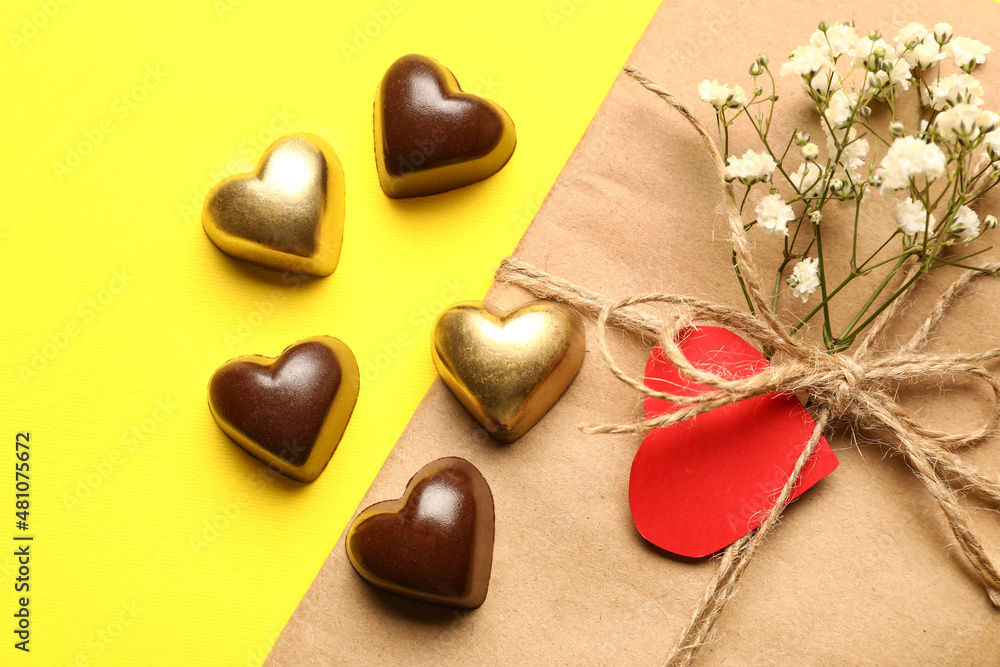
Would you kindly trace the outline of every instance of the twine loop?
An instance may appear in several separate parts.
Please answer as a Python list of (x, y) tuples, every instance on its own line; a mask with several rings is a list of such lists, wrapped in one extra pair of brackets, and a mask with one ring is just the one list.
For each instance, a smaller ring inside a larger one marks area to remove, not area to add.
[[(692, 297), (666, 293), (649, 293), (613, 300), (509, 256), (496, 271), (496, 280), (525, 288), (539, 297), (558, 300), (596, 317), (595, 335), (601, 355), (613, 375), (642, 395), (678, 403), (677, 411), (632, 423), (584, 424), (580, 427), (587, 433), (641, 434), (687, 420), (698, 415), (741, 400), (776, 392), (797, 392), (809, 397), (817, 424), (762, 524), (721, 553), (718, 569), (666, 660), (667, 665), (688, 665), (698, 649), (711, 639), (714, 624), (725, 604), (735, 595), (740, 579), (760, 544), (773, 528), (827, 425), (836, 419), (853, 429), (872, 432), (884, 446), (902, 457), (938, 503), (971, 570), (981, 581), (993, 606), (1000, 607), (1000, 571), (973, 530), (960, 498), (973, 495), (984, 505), (1000, 512), (1000, 482), (963, 462), (954, 449), (978, 444), (994, 433), (1000, 420), (1000, 383), (985, 365), (1000, 357), (1000, 347), (977, 353), (930, 354), (923, 350), (933, 330), (956, 299), (968, 292), (979, 277), (1000, 273), (1000, 262), (964, 272), (940, 297), (908, 342), (886, 351), (875, 348), (897, 308), (909, 295), (920, 263), (910, 260), (901, 279), (911, 286), (883, 310), (853, 347), (852, 353), (831, 353), (789, 336), (762, 291), (760, 273), (753, 260), (732, 185), (725, 180), (723, 157), (701, 122), (671, 94), (628, 65), (624, 72), (680, 112), (700, 135), (704, 147), (715, 162), (725, 200), (735, 260), (754, 311), (753, 315)], [(993, 394), (993, 411), (987, 422), (966, 433), (950, 433), (924, 427), (894, 397), (901, 383), (930, 376), (954, 378), (966, 375), (988, 384)], [(773, 350), (772, 365), (755, 375), (744, 378), (723, 377), (693, 365), (683, 354), (676, 339), (686, 327), (700, 324), (727, 328), (762, 349)], [(710, 389), (695, 396), (684, 396), (652, 389), (629, 375), (617, 363), (607, 346), (607, 326), (623, 329), (658, 343), (664, 356), (686, 377)], [(648, 303), (669, 306), (670, 316), (662, 320), (637, 307)]]

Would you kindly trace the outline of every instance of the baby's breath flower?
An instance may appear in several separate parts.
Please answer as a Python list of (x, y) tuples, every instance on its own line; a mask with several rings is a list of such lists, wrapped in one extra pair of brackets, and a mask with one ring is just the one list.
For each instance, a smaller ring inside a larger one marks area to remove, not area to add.
[(965, 103), (979, 106), (983, 104), (982, 96), (984, 91), (980, 82), (972, 76), (966, 73), (956, 73), (941, 78), (929, 87), (932, 106), (939, 111), (955, 104)]
[(810, 44), (820, 49), (827, 56), (835, 59), (847, 52), (854, 46), (858, 38), (854, 26), (846, 23), (841, 23), (832, 25), (828, 25), (825, 31), (818, 29), (810, 36)]
[(804, 45), (796, 48), (790, 55), (790, 60), (782, 65), (780, 72), (782, 76), (792, 73), (810, 79), (819, 72), (834, 69), (834, 64), (820, 48), (812, 45)]
[(920, 44), (928, 34), (928, 30), (923, 24), (912, 22), (900, 29), (896, 36), (895, 40), (901, 50), (906, 48), (912, 44)]
[(933, 34), (935, 39), (940, 45), (944, 45), (952, 39), (953, 33), (953, 29), (951, 25), (947, 23), (939, 23), (934, 26)]
[(809, 134), (803, 131), (797, 131), (794, 137), (795, 144), (801, 147), (810, 142), (811, 138)]
[(989, 156), (992, 162), (996, 162), (1000, 161), (1000, 130), (994, 130), (987, 133), (984, 138), (983, 145), (986, 149)]
[(933, 229), (936, 222), (934, 215), (929, 216), (921, 201), (913, 201), (909, 196), (904, 200), (897, 200), (891, 213), (892, 217), (904, 234), (912, 237), (928, 228)]
[(857, 128), (851, 127), (849, 131), (845, 128), (834, 128), (833, 135), (824, 127), (827, 137), (827, 150), (832, 159), (840, 148), (840, 155), (839, 162), (846, 170), (851, 171), (855, 170), (863, 164), (870, 148), (869, 142), (864, 138), (857, 138)]
[(813, 210), (809, 215), (810, 221), (815, 225), (820, 225), (823, 219), (823, 215), (821, 210)]
[(731, 156), (727, 159), (726, 178), (730, 180), (738, 179), (741, 183), (748, 185), (769, 180), (777, 165), (773, 158), (768, 153), (757, 153), (752, 150), (747, 150), (741, 158)]
[(805, 303), (810, 295), (816, 291), (820, 285), (818, 270), (818, 258), (804, 258), (794, 266), (792, 275), (787, 280), (787, 284), (792, 288), (792, 292), (795, 297), (801, 298), (802, 302)]
[(913, 47), (913, 49), (905, 52), (903, 56), (912, 67), (916, 67), (922, 70), (928, 69), (946, 57), (941, 51), (940, 45), (934, 40), (933, 35), (928, 34), (922, 42)]
[(982, 112), (978, 107), (968, 104), (957, 104), (952, 107), (941, 112), (935, 119), (935, 126), (944, 140), (956, 140), (964, 142), (974, 141), (980, 134), (978, 126)]
[(950, 231), (958, 236), (964, 242), (971, 241), (979, 235), (980, 222), (978, 216), (972, 209), (963, 204), (957, 211), (952, 222)]
[(976, 66), (984, 63), (986, 56), (993, 49), (979, 41), (968, 37), (954, 37), (942, 49), (947, 56), (951, 58), (955, 65), (967, 72), (971, 72)]
[(835, 127), (839, 127), (847, 123), (850, 119), (853, 110), (857, 103), (857, 93), (848, 94), (841, 89), (835, 92), (831, 97), (826, 110), (824, 114), (828, 122)]
[(822, 178), (823, 174), (823, 170), (820, 166), (813, 162), (805, 162), (796, 171), (789, 175), (789, 179), (798, 192), (802, 195), (809, 197), (815, 197), (821, 194), (823, 187)]
[(725, 108), (741, 108), (747, 105), (747, 98), (743, 89), (737, 85), (731, 87), (725, 84), (721, 84), (716, 80), (710, 81), (706, 79), (699, 84), (698, 89), (699, 95), (702, 100), (711, 104), (718, 110)]
[(903, 136), (895, 139), (882, 160), (876, 173), (880, 174), (883, 180), (880, 187), (881, 191), (903, 189), (909, 186), (910, 178), (922, 176), (928, 181), (934, 180), (944, 174), (947, 161), (945, 154), (937, 145), (925, 142), (913, 136)]
[(809, 87), (814, 91), (822, 98), (827, 98), (841, 87), (841, 79), (835, 70), (830, 69), (818, 72), (809, 82)]
[(883, 61), (883, 68), (875, 72), (870, 72), (867, 77), (867, 82), (870, 87), (881, 89), (885, 92), (891, 91), (893, 95), (898, 94), (898, 90), (908, 90), (912, 79), (909, 63), (903, 57), (893, 62)]
[(870, 70), (876, 70), (883, 60), (896, 61), (896, 50), (881, 37), (874, 39), (870, 36), (859, 39), (847, 54), (852, 58), (852, 64), (856, 66), (864, 66)]
[(814, 143), (810, 142), (801, 147), (800, 152), (804, 160), (808, 161), (812, 161), (817, 159), (819, 155), (819, 147)]
[(787, 236), (788, 232), (787, 224), (796, 217), (793, 209), (783, 199), (779, 194), (772, 193), (764, 197), (755, 207), (758, 223), (766, 233), (778, 236)]
[(977, 124), (980, 131), (986, 133), (990, 132), (997, 128), (998, 124), (1000, 124), (1000, 115), (994, 112), (983, 110), (980, 114)]

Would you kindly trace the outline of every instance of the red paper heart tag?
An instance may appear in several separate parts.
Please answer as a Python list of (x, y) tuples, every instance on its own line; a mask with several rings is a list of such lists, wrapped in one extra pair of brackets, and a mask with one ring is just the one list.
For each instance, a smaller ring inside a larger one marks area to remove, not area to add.
[[(765, 519), (816, 424), (793, 393), (769, 394), (725, 406), (676, 425), (651, 431), (644, 439), (634, 459), (630, 473), (629, 500), (633, 522), (644, 538), (660, 548), (686, 557), (703, 557), (721, 550), (758, 526)], [(733, 332), (713, 326), (684, 329), (678, 342), (687, 359), (700, 368), (730, 379), (747, 378), (768, 368), (768, 361), (754, 348)], [(711, 389), (684, 377), (657, 347), (650, 355), (646, 369), (646, 383), (650, 388), (679, 395), (697, 395)], [(793, 491), (793, 500), (835, 469), (839, 462), (823, 437)], [(645, 411), (647, 419), (677, 410), (680, 406), (671, 402), (646, 397)]]

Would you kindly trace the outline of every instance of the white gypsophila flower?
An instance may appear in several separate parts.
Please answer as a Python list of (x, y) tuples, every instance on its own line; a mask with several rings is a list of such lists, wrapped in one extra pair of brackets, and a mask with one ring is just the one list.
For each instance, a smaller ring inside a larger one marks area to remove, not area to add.
[(725, 108), (740, 108), (746, 106), (747, 102), (747, 97), (743, 89), (737, 85), (731, 87), (725, 84), (721, 84), (715, 79), (710, 81), (706, 79), (699, 84), (698, 88), (699, 96), (703, 101), (708, 102), (718, 110)]
[(895, 139), (881, 162), (876, 174), (882, 179), (880, 191), (904, 189), (909, 186), (910, 178), (922, 176), (929, 182), (944, 174), (947, 161), (945, 154), (937, 145), (925, 142), (913, 136), (903, 136)]
[(932, 34), (928, 34), (921, 43), (915, 45), (913, 49), (904, 52), (902, 57), (906, 60), (911, 67), (916, 67), (922, 70), (928, 69), (936, 63), (946, 58), (946, 55), (940, 51), (940, 46), (935, 40)]
[(782, 65), (780, 72), (782, 76), (793, 73), (806, 78), (812, 79), (814, 75), (820, 72), (834, 69), (834, 64), (820, 48), (812, 45), (804, 45), (796, 48), (790, 55), (790, 60)]
[(895, 40), (900, 50), (906, 49), (910, 43), (917, 44), (922, 42), (929, 33), (927, 29), (923, 24), (912, 22), (900, 29), (896, 36)]
[(970, 71), (976, 66), (985, 62), (986, 56), (993, 49), (979, 41), (968, 37), (953, 37), (942, 49), (945, 54), (950, 57), (957, 67)]
[(985, 110), (980, 112), (979, 120), (977, 124), (981, 132), (991, 132), (1000, 125), (1000, 115), (991, 111)]
[(909, 196), (904, 200), (897, 200), (890, 214), (902, 232), (908, 236), (912, 236), (925, 231), (925, 229), (933, 229), (936, 222), (934, 215), (929, 215), (920, 201), (913, 201)]
[(934, 125), (943, 139), (950, 140), (974, 141), (980, 134), (978, 127), (982, 112), (978, 107), (968, 104), (956, 104), (937, 115)]
[(848, 132), (846, 128), (834, 128), (833, 134), (824, 126), (824, 131), (827, 137), (827, 150), (832, 159), (837, 153), (839, 146), (841, 149), (839, 163), (847, 172), (852, 172), (861, 166), (870, 149), (869, 141), (865, 138), (858, 138), (857, 128), (851, 127)]
[(820, 195), (823, 189), (823, 170), (820, 166), (813, 162), (805, 162), (796, 171), (789, 175), (789, 180), (796, 189), (799, 194), (808, 197), (815, 197)]
[(836, 58), (850, 50), (855, 44), (858, 38), (854, 26), (846, 23), (830, 25), (826, 32), (819, 30), (814, 31), (810, 38), (810, 44), (820, 49), (827, 57)]
[(819, 155), (819, 147), (815, 143), (809, 142), (802, 146), (800, 150), (800, 153), (804, 160), (811, 161), (816, 160)]
[(834, 69), (820, 71), (811, 78), (808, 84), (810, 88), (824, 98), (828, 97), (834, 92), (841, 88), (841, 78)]
[(794, 266), (792, 275), (788, 279), (787, 283), (792, 289), (793, 296), (800, 298), (804, 304), (810, 295), (820, 287), (820, 283), (817, 258), (804, 258)]
[(864, 66), (871, 56), (873, 56), (877, 50), (881, 50), (884, 54), (881, 59), (889, 61), (895, 61), (897, 57), (895, 48), (881, 38), (873, 41), (871, 38), (866, 36), (858, 40), (853, 47), (849, 50), (848, 54), (852, 59), (852, 64), (858, 66)]
[(994, 162), (1000, 161), (1000, 129), (996, 129), (984, 135), (983, 145), (986, 149), (991, 161)]
[(787, 204), (779, 194), (772, 193), (764, 197), (755, 207), (758, 223), (768, 234), (779, 236), (788, 236), (788, 223), (796, 218), (793, 208)]
[(960, 206), (953, 219), (951, 227), (951, 232), (957, 235), (964, 242), (971, 241), (979, 235), (980, 223), (978, 215), (972, 209), (965, 205)]
[(933, 32), (934, 37), (939, 44), (945, 44), (952, 39), (953, 33), (953, 27), (948, 23), (943, 22), (935, 24)]
[(841, 89), (835, 92), (831, 97), (824, 114), (828, 122), (835, 127), (839, 127), (845, 124), (849, 121), (854, 108), (857, 103), (857, 93), (848, 94)]
[(887, 73), (881, 69), (875, 72), (869, 72), (867, 76), (867, 84), (874, 88), (886, 90), (890, 85), (893, 95), (897, 94), (900, 89), (904, 91), (909, 89), (912, 78), (909, 64), (903, 57), (894, 62), (891, 70)]
[(741, 158), (731, 156), (727, 159), (726, 176), (729, 180), (737, 179), (746, 185), (769, 180), (777, 165), (773, 158), (768, 153), (757, 153), (752, 150), (747, 150)]
[(983, 104), (982, 96), (984, 92), (981, 83), (974, 77), (966, 73), (955, 73), (939, 79), (929, 87), (930, 99), (934, 109), (941, 110), (953, 105), (962, 103), (971, 104), (979, 106)]

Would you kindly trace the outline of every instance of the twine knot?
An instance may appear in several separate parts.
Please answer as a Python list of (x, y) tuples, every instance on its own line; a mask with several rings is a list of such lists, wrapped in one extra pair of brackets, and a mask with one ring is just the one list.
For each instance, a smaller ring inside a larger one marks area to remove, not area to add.
[[(1000, 347), (978, 353), (929, 354), (921, 351), (946, 311), (980, 276), (1000, 274), (1000, 262), (967, 271), (941, 296), (907, 343), (879, 353), (872, 350), (900, 304), (910, 295), (919, 266), (912, 262), (901, 277), (906, 286), (870, 325), (864, 337), (855, 342), (853, 354), (832, 354), (789, 336), (760, 287), (761, 275), (753, 260), (732, 185), (725, 180), (724, 158), (701, 122), (671, 94), (627, 65), (624, 72), (680, 112), (698, 133), (705, 148), (714, 161), (725, 197), (735, 261), (751, 304), (752, 315), (692, 297), (666, 293), (641, 294), (614, 301), (513, 258), (506, 258), (496, 272), (496, 281), (523, 287), (539, 297), (562, 301), (597, 318), (595, 334), (601, 355), (613, 375), (642, 395), (678, 403), (677, 411), (634, 423), (580, 425), (585, 432), (643, 434), (744, 399), (775, 392), (802, 392), (812, 398), (816, 424), (776, 501), (759, 527), (723, 551), (718, 569), (666, 661), (670, 665), (688, 665), (697, 649), (709, 640), (716, 618), (732, 595), (753, 554), (776, 523), (831, 417), (855, 429), (878, 430), (884, 445), (902, 457), (936, 500), (973, 572), (982, 581), (991, 602), (1000, 608), (1000, 572), (971, 528), (959, 496), (973, 496), (1000, 512), (1000, 483), (963, 462), (953, 450), (977, 444), (993, 434), (1000, 419), (1000, 384), (984, 365), (1000, 357)], [(946, 433), (921, 426), (888, 389), (902, 382), (931, 375), (954, 377), (963, 373), (989, 384), (994, 394), (994, 411), (988, 422), (968, 433)], [(680, 350), (674, 335), (693, 322), (727, 328), (762, 349), (772, 350), (782, 361), (749, 378), (733, 379), (718, 376), (692, 364)], [(684, 376), (711, 389), (697, 396), (682, 396), (654, 390), (622, 371), (609, 351), (605, 328), (611, 325), (659, 342), (662, 352)], [(651, 303), (668, 305), (675, 314), (665, 322), (635, 307)]]

